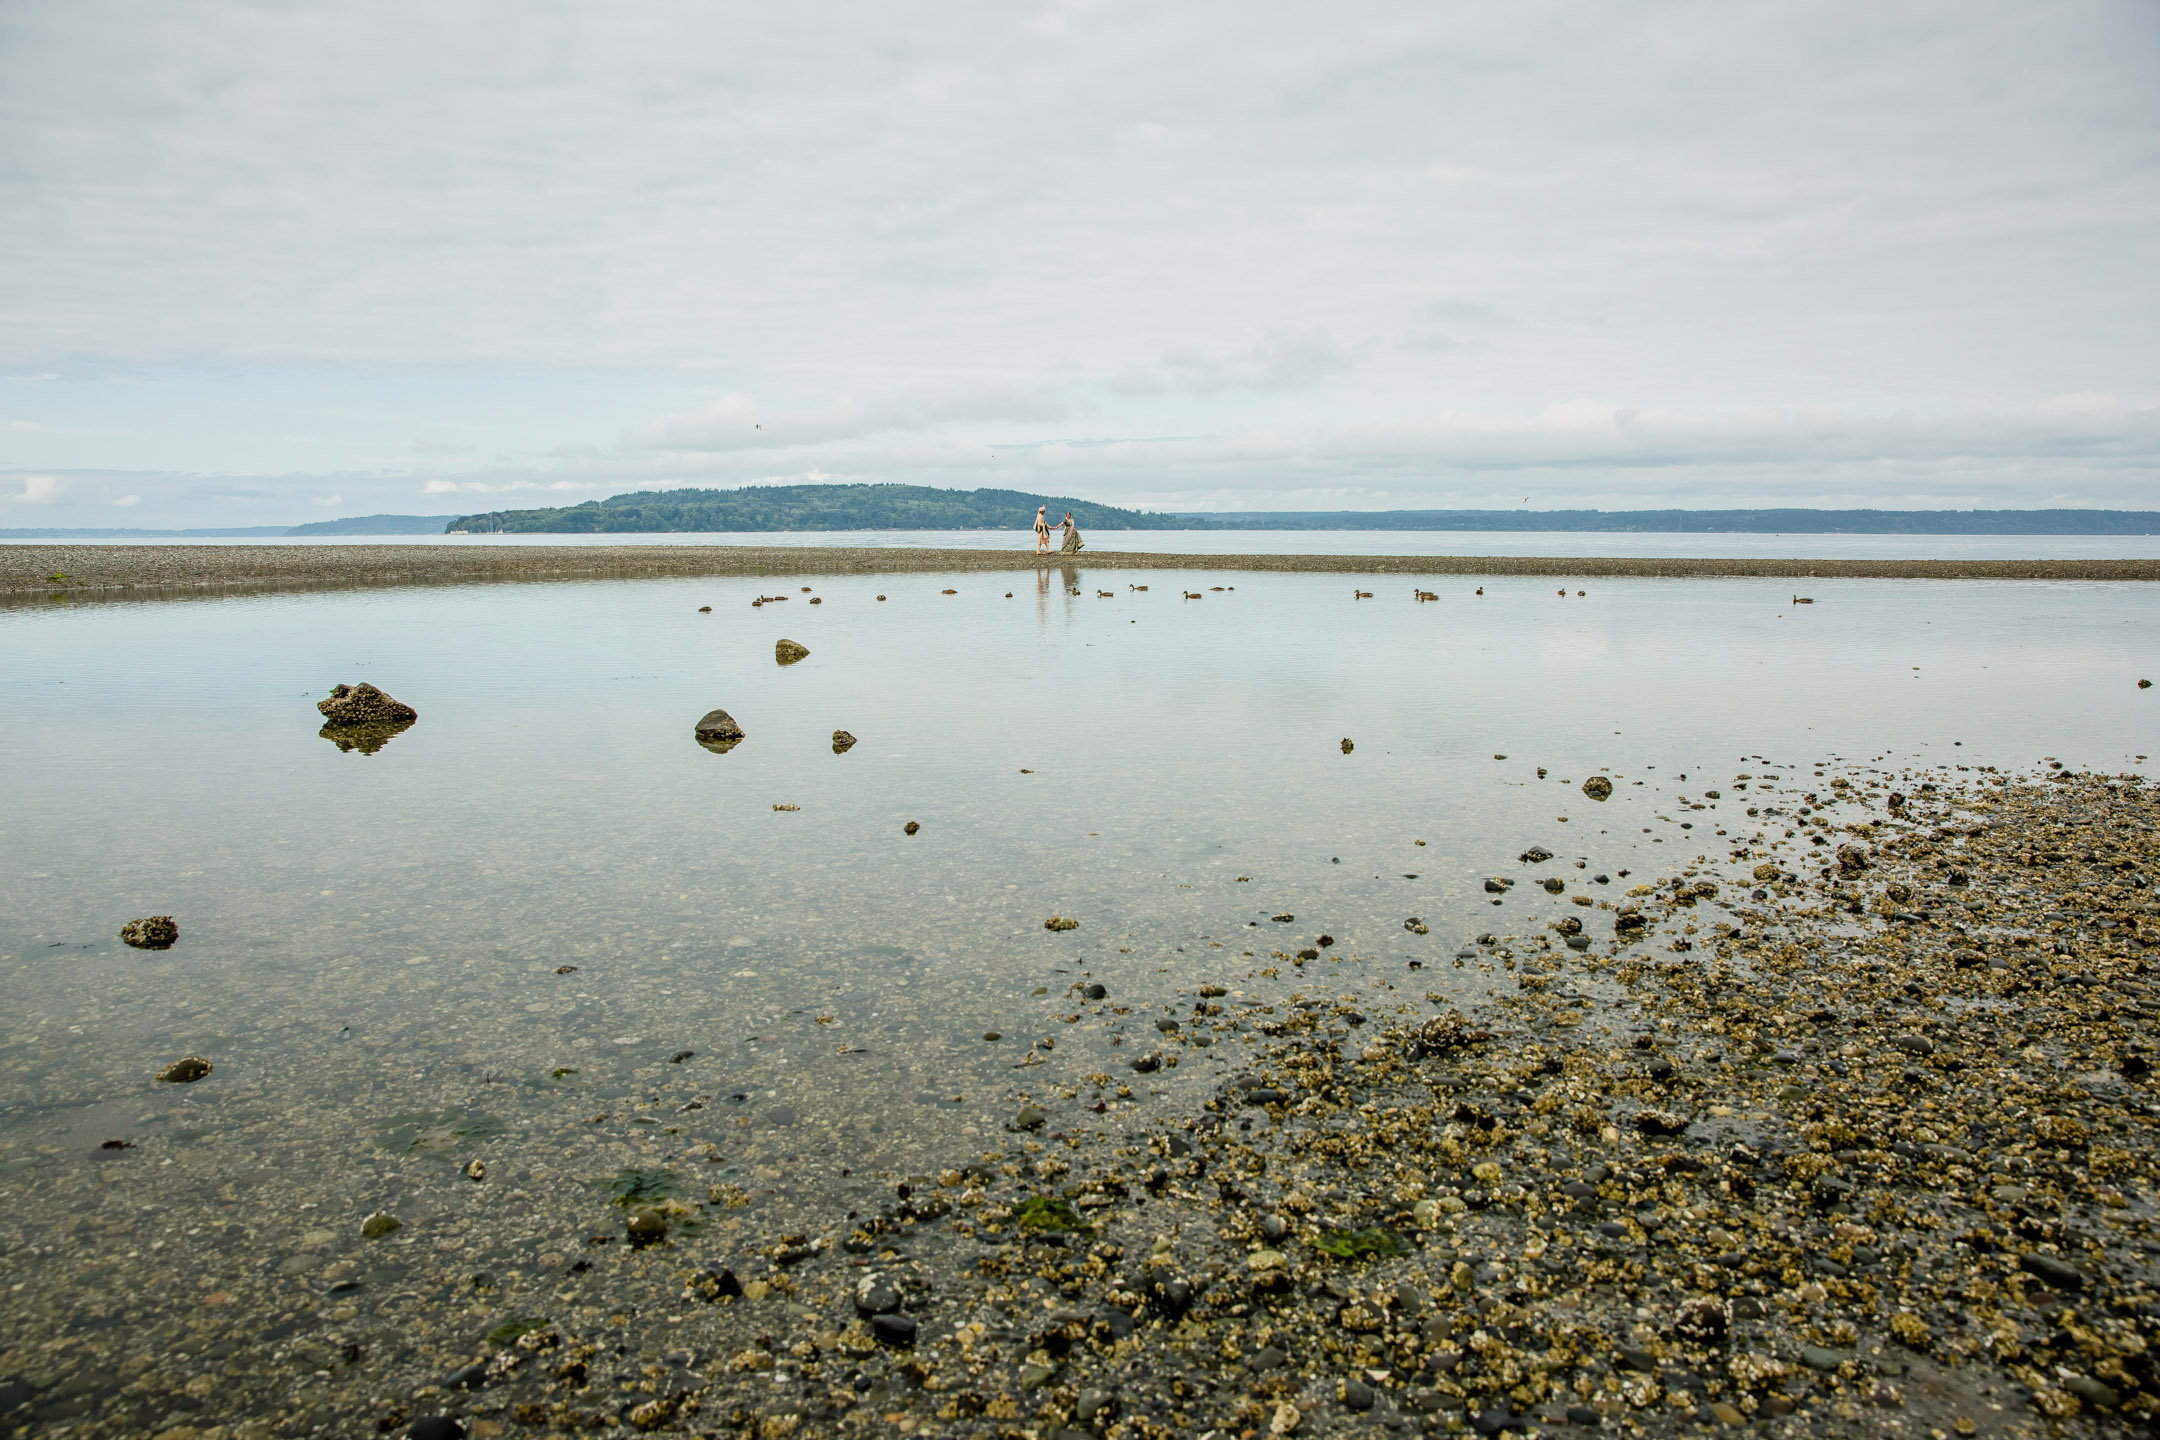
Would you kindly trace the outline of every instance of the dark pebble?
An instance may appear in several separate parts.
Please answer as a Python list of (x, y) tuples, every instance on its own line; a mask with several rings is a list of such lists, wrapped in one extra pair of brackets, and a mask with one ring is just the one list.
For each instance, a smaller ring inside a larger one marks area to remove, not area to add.
[(1357, 1411), (1367, 1411), (1373, 1407), (1375, 1398), (1372, 1389), (1361, 1380), (1354, 1378), (1344, 1380), (1342, 1402), (1346, 1408)]
[(2043, 1280), (2053, 1288), (2062, 1291), (2079, 1291), (2085, 1286), (2085, 1276), (2080, 1270), (2055, 1257), (2038, 1254), (2029, 1254), (2020, 1257), (2019, 1263), (2022, 1270)]
[(904, 1315), (890, 1314), (880, 1314), (872, 1317), (871, 1326), (875, 1338), (880, 1343), (901, 1347), (911, 1347), (915, 1342), (918, 1328), (915, 1320)]
[(422, 1418), (413, 1422), (408, 1432), (412, 1440), (462, 1440), (466, 1433), (465, 1427), (458, 1421), (450, 1417), (437, 1415)]

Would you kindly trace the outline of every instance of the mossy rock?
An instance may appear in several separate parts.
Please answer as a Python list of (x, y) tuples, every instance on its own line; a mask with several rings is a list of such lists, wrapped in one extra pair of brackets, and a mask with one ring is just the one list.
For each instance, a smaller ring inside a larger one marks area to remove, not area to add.
[(1092, 1235), (1093, 1229), (1070, 1202), (1057, 1198), (1037, 1196), (1023, 1202), (1015, 1213), (1017, 1222), (1022, 1228), (1042, 1231), (1056, 1231)]
[(1324, 1227), (1311, 1242), (1314, 1248), (1325, 1254), (1340, 1260), (1359, 1261), (1399, 1256), (1409, 1253), (1410, 1247), (1398, 1234), (1383, 1225), (1359, 1228)]

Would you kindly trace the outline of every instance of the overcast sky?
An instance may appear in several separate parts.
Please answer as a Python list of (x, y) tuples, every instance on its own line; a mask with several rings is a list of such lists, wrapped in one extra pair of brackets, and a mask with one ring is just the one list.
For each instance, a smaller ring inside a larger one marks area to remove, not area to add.
[(633, 489), (833, 479), (1004, 486), (1163, 509), (1817, 505), (2160, 507), (2160, 4), (2110, 3), (1279, 3), (488, 3), (0, 0), (0, 526), (276, 523), (379, 511), (433, 513), (573, 502)]

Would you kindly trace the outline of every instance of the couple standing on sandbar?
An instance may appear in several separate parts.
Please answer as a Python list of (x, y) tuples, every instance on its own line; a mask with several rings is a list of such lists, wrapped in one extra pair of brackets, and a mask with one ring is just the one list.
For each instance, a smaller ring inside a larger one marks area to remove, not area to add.
[[(1065, 554), (1076, 554), (1084, 547), (1072, 513), (1067, 511), (1062, 522), (1062, 540), (1060, 551)], [(1041, 506), (1035, 518), (1034, 527), (1038, 554), (1048, 553), (1051, 528), (1047, 518), (1047, 506)]]

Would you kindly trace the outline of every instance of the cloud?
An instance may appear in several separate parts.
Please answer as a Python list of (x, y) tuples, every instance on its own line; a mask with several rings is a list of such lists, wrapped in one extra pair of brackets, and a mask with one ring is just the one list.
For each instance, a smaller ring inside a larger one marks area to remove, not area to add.
[(116, 497), (107, 502), (114, 507), (129, 508), (137, 506), (141, 503), (141, 495), (131, 493)]
[(768, 410), (742, 395), (729, 394), (689, 412), (667, 416), (631, 434), (625, 442), (630, 449), (695, 452), (755, 450), (814, 445), (890, 433), (927, 431), (958, 422), (1041, 422), (1062, 420), (1068, 413), (1067, 403), (1051, 392), (1014, 387), (982, 386), (939, 392), (924, 392), (875, 401), (847, 401), (813, 411)]
[(326, 508), (338, 505), (343, 503), (343, 497), (340, 493), (331, 495), (317, 496), (311, 502), (314, 506)]
[(1624, 7), (1594, 14), (1546, 0), (1366, 5), (838, 0), (797, 7), (661, 0), (626, 8), (389, 0), (267, 14), (257, 0), (0, 6), (0, 412), (0, 498), (26, 503), (23, 474), (70, 479), (55, 511), (127, 492), (182, 519), (299, 519), (321, 493), (388, 510), (434, 495), (550, 497), (815, 474), (965, 484), (1056, 482), (1126, 499), (1173, 493), (1272, 507), (1288, 496), (1440, 496), (1519, 470), (1578, 497), (1866, 495), (1871, 472), (1898, 494), (2117, 498), (2160, 488), (2137, 398), (2160, 394), (2156, 53), (2160, 8), (2117, 0), (2054, 8), (1974, 0), (1947, 26), (1935, 10), (1834, 0), (1806, 6)]
[(0, 497), (11, 503), (29, 505), (45, 505), (57, 503), (68, 488), (68, 481), (60, 476), (45, 474), (30, 474), (14, 477), (22, 487), (17, 493)]

